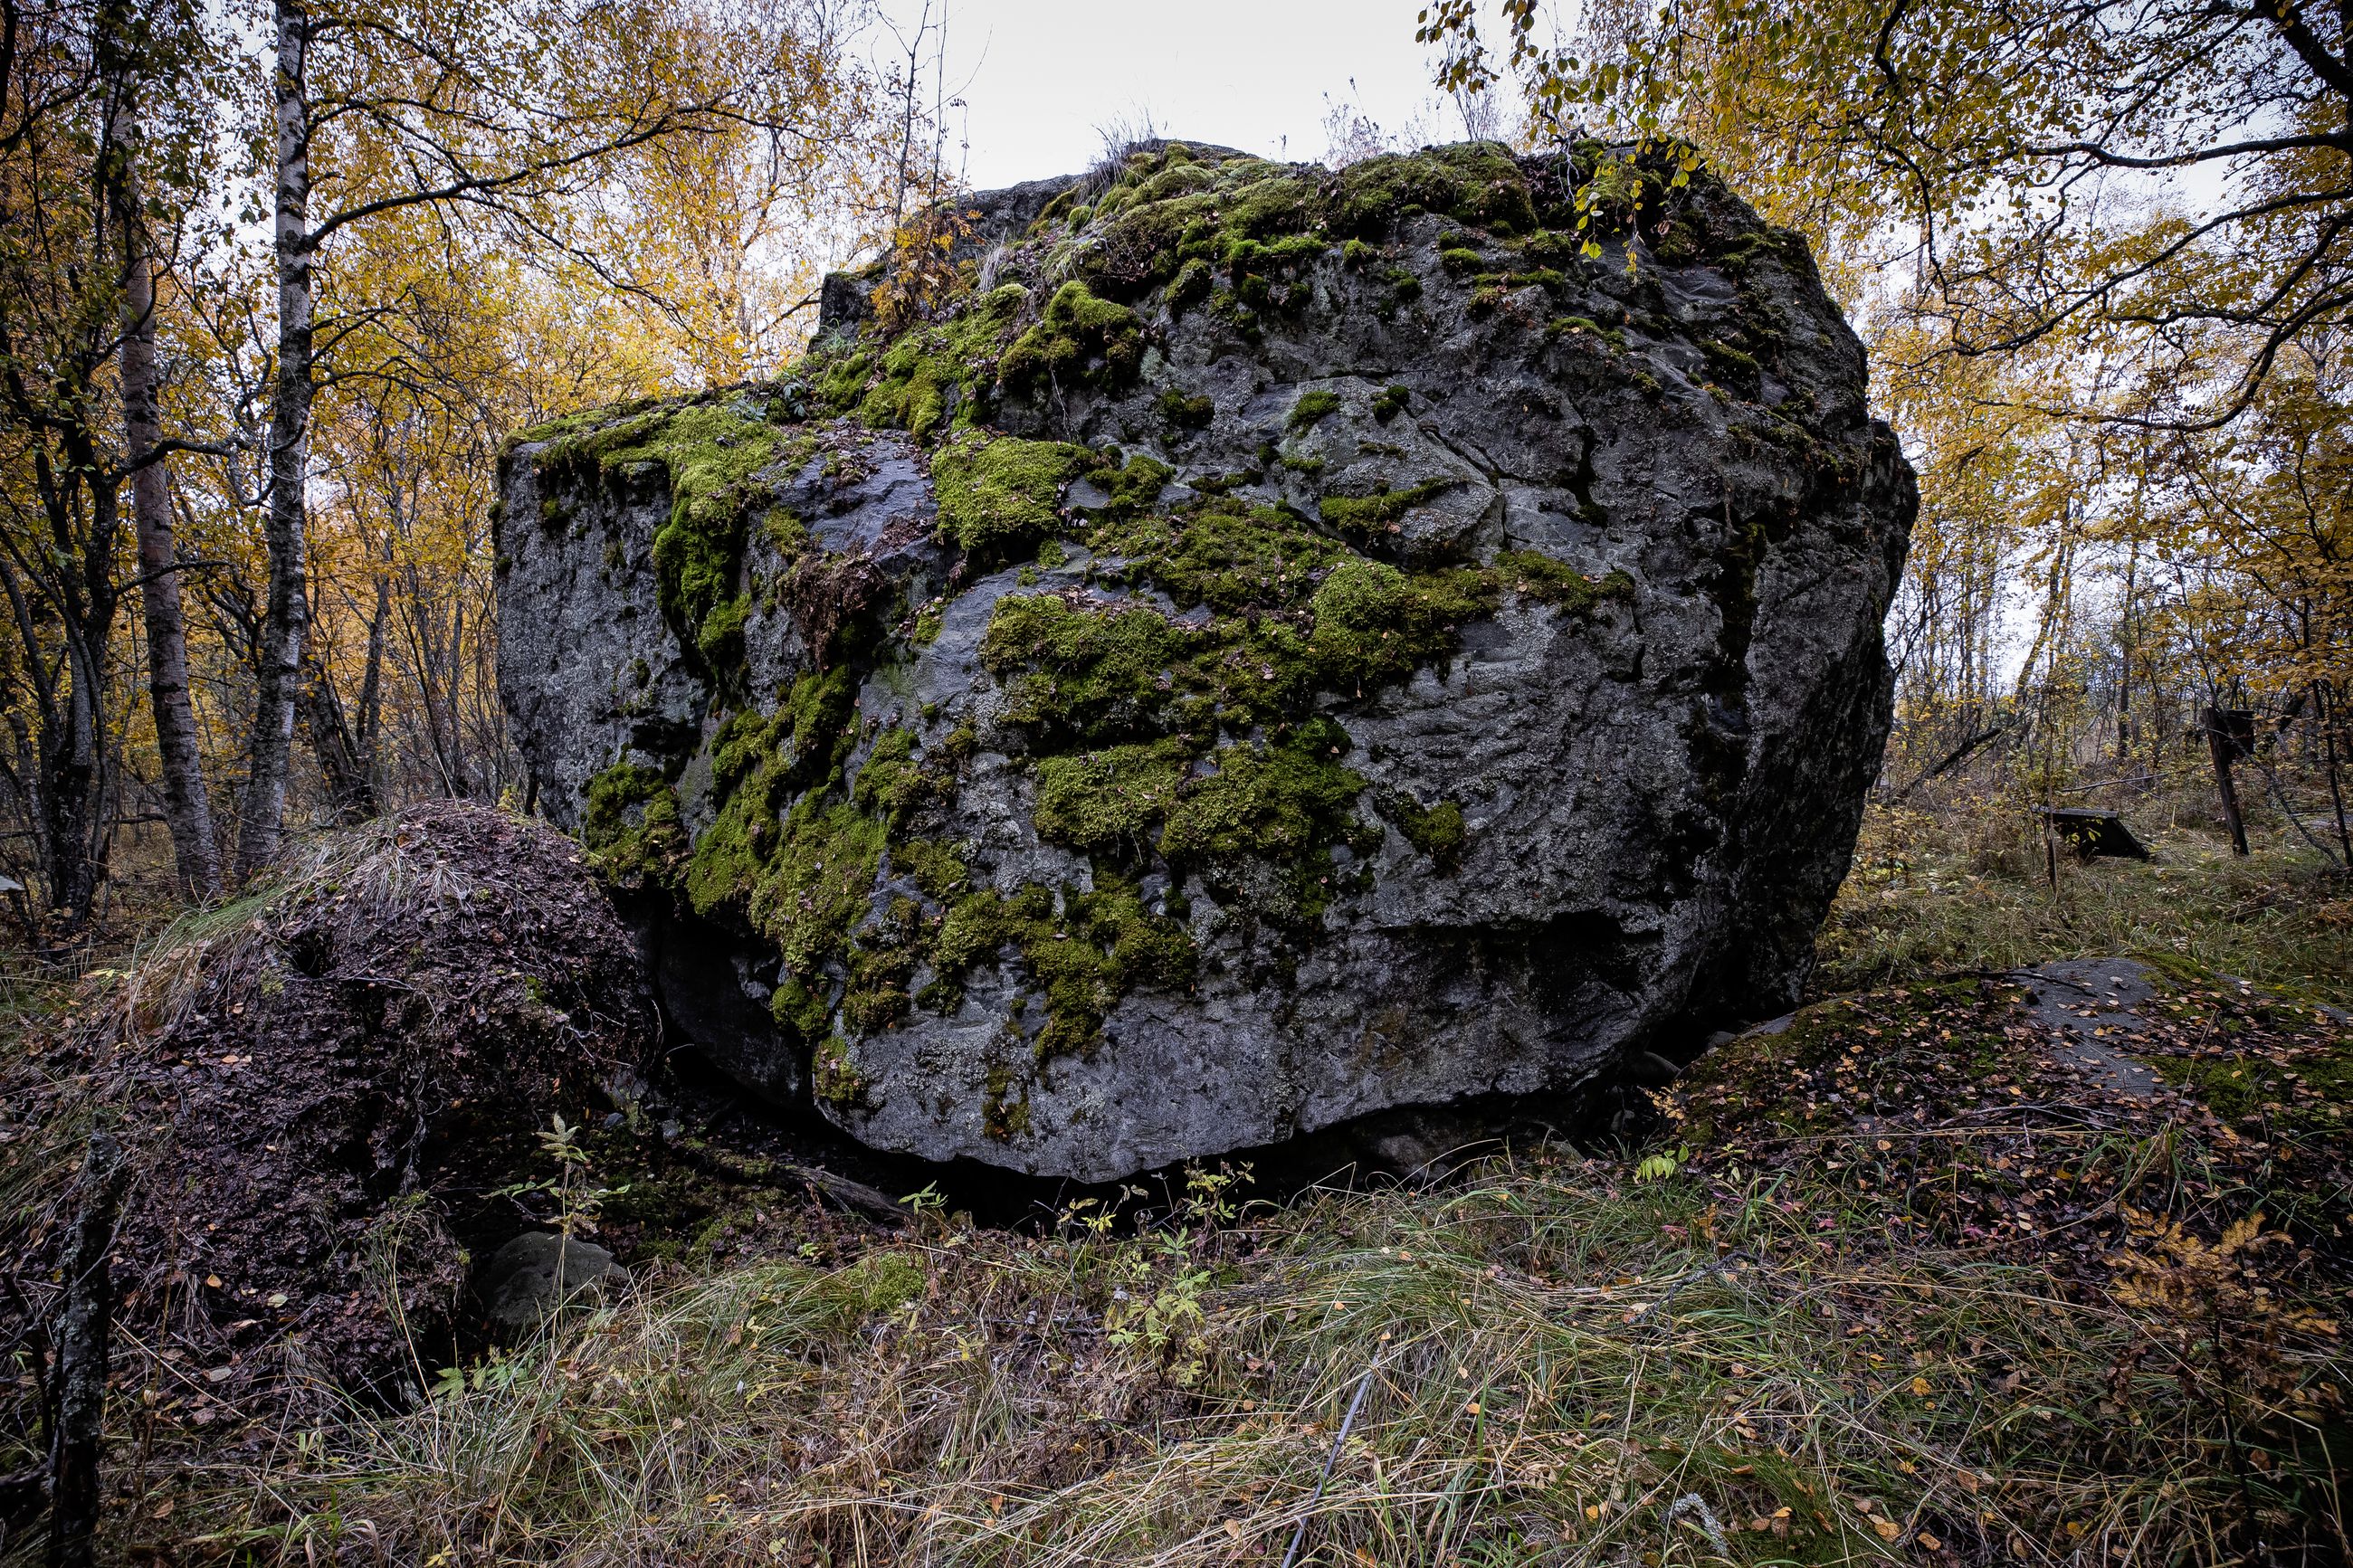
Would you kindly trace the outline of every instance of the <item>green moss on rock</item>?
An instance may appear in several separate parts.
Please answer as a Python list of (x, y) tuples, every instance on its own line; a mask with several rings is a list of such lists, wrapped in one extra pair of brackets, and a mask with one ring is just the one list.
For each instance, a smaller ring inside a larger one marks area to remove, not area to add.
[(1293, 406), (1287, 420), (1287, 427), (1294, 433), (1307, 430), (1341, 407), (1341, 400), (1337, 394), (1325, 389), (1314, 389), (1302, 395)]
[(1325, 496), (1319, 500), (1319, 510), (1324, 521), (1347, 532), (1362, 535), (1385, 531), (1399, 521), (1407, 512), (1459, 486), (1461, 480), (1441, 477), (1430, 479), (1402, 490), (1381, 489), (1364, 497)]
[(1010, 281), (965, 301), (943, 320), (915, 324), (877, 347), (827, 342), (800, 368), (820, 405), (835, 413), (851, 415), (869, 426), (904, 428), (919, 441), (929, 441), (947, 428), (971, 426), (986, 413), (995, 394), (998, 365), (1032, 302), (1029, 289)]
[(914, 731), (900, 725), (886, 729), (871, 748), (857, 774), (852, 791), (852, 802), (861, 810), (882, 819), (894, 830), (903, 827), (915, 810), (933, 792), (934, 781), (914, 761)]
[(1340, 172), (1327, 220), (1335, 232), (1355, 236), (1378, 236), (1402, 218), (1430, 213), (1509, 231), (1535, 228), (1536, 216), (1528, 179), (1507, 147), (1498, 142), (1476, 142), (1365, 159)]
[(1131, 309), (1096, 297), (1082, 280), (1071, 279), (1056, 289), (1040, 320), (1014, 342), (997, 366), (998, 379), (1009, 389), (1022, 389), (1042, 380), (1057, 383), (1092, 382), (1113, 387), (1132, 381), (1142, 361), (1142, 323)]
[(928, 898), (944, 905), (969, 890), (969, 874), (965, 863), (952, 845), (931, 839), (911, 838), (893, 843), (891, 853), (894, 868), (904, 870)]
[(1416, 668), (1440, 658), (1453, 648), (1461, 624), (1493, 612), (1498, 595), (1493, 574), (1467, 568), (1409, 574), (1386, 563), (1353, 556), (1335, 566), (1316, 591), (1313, 602), (1314, 620), (1311, 641), (1320, 683), (1333, 689), (1359, 690), (1407, 679)]
[(1133, 885), (1100, 874), (1093, 890), (1055, 889), (1030, 883), (1008, 899), (988, 889), (968, 895), (951, 910), (933, 946), (933, 958), (944, 973), (960, 974), (1010, 950), (1018, 954), (1045, 1002), (1045, 1022), (1032, 1044), (1039, 1059), (1091, 1049), (1103, 1020), (1123, 994), (1142, 985), (1176, 986), (1190, 979), (1196, 952), (1190, 939), (1175, 921), (1146, 910)]
[(1466, 820), (1459, 803), (1445, 800), (1426, 808), (1408, 795), (1397, 795), (1379, 801), (1379, 811), (1398, 826), (1402, 836), (1419, 852), (1445, 869), (1451, 869), (1458, 861), (1467, 838)]
[(1173, 515), (1138, 518), (1098, 527), (1089, 542), (1100, 556), (1123, 559), (1127, 565), (1105, 570), (1131, 581), (1147, 581), (1169, 594), (1181, 609), (1202, 604), (1224, 614), (1239, 614), (1252, 605), (1286, 605), (1314, 592), (1314, 577), (1341, 557), (1345, 548), (1283, 509), (1213, 495)]
[(1207, 395), (1188, 395), (1171, 388), (1160, 395), (1156, 406), (1164, 421), (1174, 428), (1189, 431), (1207, 428), (1214, 420), (1216, 405)]
[(607, 768), (593, 777), (586, 789), (582, 821), (582, 840), (606, 875), (626, 887), (663, 884), (688, 852), (688, 840), (681, 821), (676, 792), (659, 771), (638, 764), (624, 763)]
[(1008, 681), (1008, 720), (1080, 741), (1119, 735), (1146, 725), (1163, 707), (1163, 676), (1194, 643), (1196, 633), (1172, 623), (1154, 608), (1141, 605), (1106, 609), (1077, 607), (1054, 595), (1008, 595), (995, 606), (979, 649), (984, 666)]
[(1214, 771), (1187, 782), (1168, 816), (1160, 847), (1173, 860), (1198, 862), (1217, 858), (1298, 858), (1337, 838), (1366, 781), (1334, 759), (1343, 750), (1338, 727), (1328, 721), (1315, 721), (1282, 743), (1246, 742), (1220, 748), (1210, 760)]
[(1132, 858), (1152, 844), (1155, 826), (1176, 803), (1187, 762), (1187, 749), (1179, 742), (1161, 741), (1045, 758), (1037, 764), (1035, 824), (1041, 837), (1091, 854), (1124, 851)]
[(1622, 570), (1613, 571), (1600, 580), (1591, 578), (1552, 558), (1535, 552), (1507, 552), (1498, 556), (1493, 570), (1499, 583), (1516, 594), (1573, 613), (1585, 614), (1605, 600), (1631, 598), (1635, 585), (1630, 576)]
[(1060, 491), (1065, 484), (1093, 463), (1094, 456), (1083, 447), (1058, 442), (992, 437), (972, 431), (959, 436), (934, 454), (932, 470), (938, 509), (940, 538), (989, 562), (1016, 558), (1056, 527)]
[(1179, 314), (1208, 298), (1214, 286), (1214, 274), (1207, 259), (1197, 257), (1183, 263), (1164, 291), (1164, 300), (1172, 314)]
[(836, 1034), (821, 1039), (811, 1051), (811, 1091), (818, 1099), (844, 1109), (851, 1109), (864, 1100), (871, 1084), (856, 1065), (850, 1043)]
[(666, 472), (671, 500), (670, 515), (655, 532), (652, 551), (660, 607), (670, 624), (714, 672), (731, 668), (739, 652), (744, 613), (736, 587), (749, 514), (772, 495), (763, 471), (786, 464), (795, 452), (814, 449), (810, 438), (774, 421), (773, 409), (739, 396), (722, 402), (692, 403), (575, 431), (550, 444), (539, 458), (543, 469), (614, 471), (639, 463), (659, 463)]

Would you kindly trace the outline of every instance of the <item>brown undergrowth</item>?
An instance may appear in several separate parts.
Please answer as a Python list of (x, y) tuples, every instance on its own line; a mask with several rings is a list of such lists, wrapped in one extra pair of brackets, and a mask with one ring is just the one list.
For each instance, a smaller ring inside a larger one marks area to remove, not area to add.
[(324, 839), (253, 895), (176, 922), (114, 969), (97, 971), (0, 1066), (0, 1343), (10, 1356), (0, 1389), (0, 1472), (34, 1465), (55, 1409), (53, 1325), (69, 1294), (61, 1252), (79, 1221), (85, 1150), (120, 1149), (125, 1189), (111, 1225), (118, 1417), (138, 1431), (138, 1447), (174, 1449), (315, 1401), (322, 1384), (396, 1399), (461, 1328), (469, 1258), (487, 1195), (555, 1109), (577, 1111), (650, 1048), (655, 1022), (630, 941), (569, 839), (504, 812), (443, 802)]
[[(1817, 1003), (1779, 1033), (1747, 1037), (1705, 1058), (1663, 1101), (1660, 1133), (1638, 1147), (1491, 1147), (1422, 1183), (1330, 1184), (1279, 1203), (1254, 1201), (1241, 1172), (1198, 1171), (1181, 1189), (1078, 1200), (1038, 1234), (976, 1226), (926, 1190), (897, 1232), (825, 1213), (797, 1186), (714, 1158), (664, 1179), (615, 1133), (589, 1145), (628, 1193), (607, 1205), (605, 1234), (638, 1268), (632, 1289), (446, 1373), (409, 1409), (249, 1425), (199, 1455), (127, 1452), (147, 1372), (127, 1371), (116, 1392), (125, 1441), (109, 1545), (147, 1561), (393, 1563), (1283, 1563), (1359, 1564), (1928, 1563), (2109, 1565), (2347, 1563), (2348, 1387), (2348, 1031), (2326, 1007), (2331, 968), (2298, 959), (2282, 996), (2187, 959), (2253, 896), (2315, 930), (2314, 881), (2290, 868), (2257, 894), (2263, 861), (2175, 898), (2171, 881), (2118, 885), (2168, 963), (2132, 1037), (2166, 1085), (2145, 1099), (2097, 1091), (2019, 1006), (2016, 965), (2077, 952), (2077, 941), (2021, 938), (1975, 965), (1908, 951), (1876, 988)], [(1990, 918), (1913, 906), (1915, 926)], [(1831, 940), (1859, 940), (1852, 893)]]
[[(1250, 1205), (1223, 1173), (1120, 1223), (1082, 1202), (1046, 1237), (977, 1228), (922, 1198), (911, 1234), (712, 1272), (656, 1269), (631, 1300), (577, 1316), (410, 1414), (281, 1434), (263, 1461), (183, 1492), (176, 1549), (189, 1558), (376, 1562), (1282, 1563), (1357, 1563), (1930, 1562), (2072, 1563), (2342, 1561), (2348, 1363), (2341, 1344), (2346, 1149), (2340, 1099), (2319, 1089), (2346, 1050), (2326, 1016), (2217, 986), (2176, 985), (2152, 1021), (2174, 1089), (2128, 1105), (2084, 1094), (2017, 1013), (2006, 981), (1968, 979), (1838, 1000), (1715, 1055), (1673, 1098), (1667, 1135), (1643, 1151), (1490, 1151), (1432, 1184), (1314, 1190), (1283, 1205)], [(2263, 1062), (2279, 1098), (2225, 1104), (2200, 1085), (2222, 1062)]]

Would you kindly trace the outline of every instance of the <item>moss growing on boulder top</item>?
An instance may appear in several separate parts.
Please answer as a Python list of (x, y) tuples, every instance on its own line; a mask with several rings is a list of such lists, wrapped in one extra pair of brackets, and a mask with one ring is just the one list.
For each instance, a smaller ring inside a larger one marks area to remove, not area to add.
[(1095, 298), (1083, 282), (1072, 279), (1056, 290), (1040, 319), (1011, 344), (997, 366), (999, 380), (1009, 388), (1022, 390), (1039, 382), (1091, 382), (1116, 387), (1134, 378), (1143, 352), (1141, 324), (1133, 310)]
[(721, 401), (691, 402), (606, 423), (552, 426), (552, 442), (539, 460), (543, 472), (614, 472), (642, 463), (659, 463), (665, 472), (671, 500), (670, 518), (654, 536), (652, 550), (662, 612), (713, 672), (730, 669), (739, 660), (744, 610), (736, 586), (749, 517), (772, 496), (771, 473), (814, 451), (814, 443), (776, 422), (777, 404), (742, 393)]

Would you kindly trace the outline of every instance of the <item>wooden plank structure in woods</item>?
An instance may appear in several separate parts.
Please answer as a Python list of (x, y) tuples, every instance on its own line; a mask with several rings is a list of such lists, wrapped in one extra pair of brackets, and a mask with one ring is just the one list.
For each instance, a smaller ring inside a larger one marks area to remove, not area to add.
[(2047, 830), (2084, 859), (2096, 857), (2126, 858), (2146, 861), (2152, 858), (2151, 853), (2117, 815), (2094, 808), (2037, 806), (2034, 813), (2042, 819)]

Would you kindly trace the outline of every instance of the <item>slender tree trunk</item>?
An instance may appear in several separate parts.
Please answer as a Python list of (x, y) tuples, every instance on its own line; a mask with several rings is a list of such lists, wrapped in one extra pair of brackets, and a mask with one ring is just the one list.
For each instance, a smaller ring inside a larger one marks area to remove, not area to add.
[(2340, 757), (2336, 736), (2336, 722), (2340, 708), (2330, 700), (2328, 684), (2316, 679), (2311, 685), (2318, 724), (2324, 742), (2327, 774), (2341, 853), (2347, 868), (2353, 868), (2353, 830), (2349, 830), (2340, 775)]
[(465, 605), (461, 598), (453, 605), (449, 637), (440, 688), (442, 724), (448, 752), (448, 771), (452, 780), (450, 792), (454, 797), (470, 798), (473, 795), (463, 732), (459, 717), (459, 695), (464, 671)]
[(2200, 715), (2210, 746), (2210, 753), (2216, 776), (2218, 792), (2235, 856), (2245, 857), (2250, 853), (2242, 812), (2231, 767), (2237, 743), (2221, 710), (2211, 705)]
[[(34, 468), (58, 570), (47, 584), (58, 641), (59, 678), (38, 682), (38, 839), (52, 909), (63, 912), (69, 929), (79, 929), (89, 916), (102, 870), (99, 861), (105, 763), (100, 691), (116, 601), (111, 576), (120, 513), (112, 481), (80, 484), (73, 476), (100, 476), (104, 470), (87, 424), (76, 424), (63, 434), (67, 476), (60, 476), (46, 450), (36, 450)], [(27, 650), (40, 647), (37, 614), (25, 604), (20, 587), (12, 582), (8, 591)], [(87, 525), (77, 526), (83, 503), (88, 506)]]
[(273, 862), (280, 848), (308, 615), (304, 490), (311, 410), (314, 393), (312, 357), (313, 247), (310, 232), (306, 60), (310, 18), (300, 0), (274, 0), (277, 55), (274, 82), (274, 123), (277, 183), (274, 246), (279, 288), (278, 357), (269, 429), (269, 501), (265, 536), (270, 563), (250, 768), (239, 847), (239, 876), (248, 879)]
[(2137, 646), (2134, 616), (2139, 546), (2136, 540), (2128, 555), (2119, 621), (2119, 677), (2116, 706), (2116, 769), (2119, 778), (2127, 773), (2132, 730), (2132, 684), (2134, 658)]
[(382, 676), (392, 587), (387, 572), (375, 574), (375, 606), (369, 626), (365, 663), (360, 692), (357, 742), (362, 759), (372, 779), (379, 777), (378, 767), (382, 714)]
[(375, 787), (322, 657), (314, 647), (303, 650), (300, 698), (302, 723), (320, 763), (339, 819), (347, 822), (362, 821), (375, 815), (378, 807)]
[(102, 772), (96, 694), (90, 666), (80, 647), (82, 627), (69, 625), (65, 632), (71, 674), (58, 731), (52, 733), (44, 748), (44, 824), (49, 857), (52, 908), (63, 911), (71, 929), (79, 929), (87, 920), (96, 895), (100, 868), (93, 851), (99, 834)]
[(56, 1336), (58, 1406), (51, 1453), (51, 1531), (47, 1561), (51, 1568), (87, 1568), (92, 1562), (101, 1495), (100, 1470), (114, 1301), (110, 1265), (117, 1213), (130, 1172), (114, 1140), (106, 1133), (93, 1135), (75, 1192), (79, 1199), (65, 1260), (65, 1304)]
[(439, 608), (413, 563), (406, 572), (406, 621), (408, 626), (424, 723), (425, 744), (445, 795), (458, 799), (466, 794), (454, 768), (452, 725), (454, 707), (448, 695), (455, 677), (451, 643), (445, 634)]
[(150, 697), (162, 770), (165, 812), (183, 889), (199, 899), (216, 896), (221, 889), (221, 874), (189, 685), (185, 630), (166, 465), (154, 452), (161, 439), (154, 333), (153, 270), (143, 246), (130, 163), (131, 115), (126, 111), (121, 121), (124, 160), (117, 202), (127, 261), (121, 374), (133, 525), (138, 547), (148, 654)]

